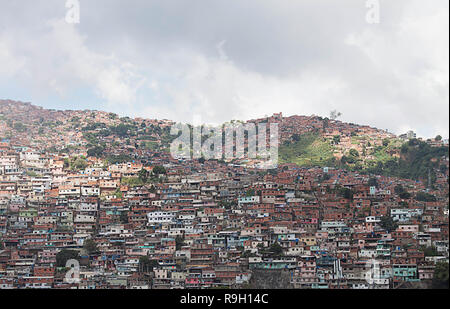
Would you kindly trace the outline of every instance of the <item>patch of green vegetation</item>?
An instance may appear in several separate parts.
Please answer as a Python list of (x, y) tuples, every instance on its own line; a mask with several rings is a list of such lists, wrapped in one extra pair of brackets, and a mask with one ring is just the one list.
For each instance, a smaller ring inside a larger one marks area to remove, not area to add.
[[(355, 151), (348, 151), (338, 163), (333, 156), (334, 149), (333, 141), (328, 141), (322, 138), (318, 132), (310, 132), (302, 135), (296, 135), (292, 141), (285, 142), (279, 149), (279, 155), (280, 163), (295, 163), (301, 167), (322, 166), (334, 166), (367, 174), (382, 175), (417, 180), (430, 178), (432, 183), (436, 180), (436, 172), (440, 169), (443, 157), (449, 157), (449, 147), (432, 147), (426, 143), (416, 139), (411, 140), (405, 143), (398, 139), (387, 139), (383, 140), (383, 145), (372, 148), (373, 149), (364, 147), (362, 154)], [(352, 136), (352, 143), (359, 143), (363, 141), (367, 141), (367, 137)], [(365, 160), (366, 156), (372, 156), (373, 158), (369, 160)], [(400, 153), (400, 158), (393, 156)]]
[(371, 154), (374, 158), (374, 160), (371, 160), (371, 162), (377, 164), (375, 163), (381, 162), (385, 163), (386, 162), (391, 159), (392, 159), (392, 155), (390, 154), (389, 153), (387, 147), (379, 146), (377, 147), (375, 147), (373, 153)]
[(334, 159), (333, 155), (334, 149), (330, 142), (322, 138), (318, 132), (311, 132), (297, 136), (296, 141), (294, 142), (286, 142), (280, 147), (279, 152), (280, 163), (295, 163), (300, 166), (324, 166), (333, 165)]
[(143, 186), (146, 184), (141, 178), (137, 177), (125, 177), (127, 178), (122, 178), (121, 183), (122, 185), (126, 185), (132, 187), (138, 187)]
[(143, 141), (142, 143), (141, 141), (140, 147), (144, 149), (154, 150), (158, 150), (159, 148), (159, 144), (158, 142), (150, 141)]
[(67, 158), (64, 159), (64, 168), (68, 168), (72, 171), (79, 171), (84, 170), (87, 166), (88, 168), (88, 164), (85, 157), (83, 156), (76, 157), (75, 155), (75, 157)]
[(28, 171), (26, 172), (27, 176), (33, 177), (37, 177), (38, 175), (36, 172), (32, 171)]
[(369, 173), (417, 180), (420, 179), (426, 179), (429, 175), (433, 182), (435, 178), (435, 169), (439, 169), (441, 158), (450, 156), (448, 147), (432, 147), (426, 143), (415, 139), (413, 139), (401, 146), (401, 158), (394, 158), (388, 154), (390, 147), (396, 147), (396, 145), (392, 143), (387, 146), (384, 150), (378, 150), (378, 156), (376, 161), (368, 162), (364, 170)]
[(118, 155), (108, 155), (106, 159), (109, 164), (113, 164), (124, 163), (133, 161), (132, 157), (129, 155), (125, 154), (122, 154)]
[(355, 135), (354, 137), (352, 134), (351, 139), (351, 143), (355, 145), (360, 145), (361, 143), (365, 143), (367, 141), (368, 137), (364, 135), (365, 136), (359, 136)]

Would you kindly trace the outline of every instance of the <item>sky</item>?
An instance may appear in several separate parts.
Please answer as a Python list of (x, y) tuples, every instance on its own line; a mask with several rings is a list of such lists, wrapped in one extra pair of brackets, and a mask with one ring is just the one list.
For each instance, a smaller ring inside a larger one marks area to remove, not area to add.
[[(83, 109), (104, 110), (125, 116), (164, 119), (186, 122), (220, 123), (231, 120), (249, 120), (280, 112), (286, 115), (316, 115), (327, 117), (333, 109), (343, 113), (339, 120), (377, 127), (398, 134), (414, 129), (420, 137), (449, 136), (449, 0), (443, 0), (131, 0), (0, 0), (0, 98), (29, 102), (47, 108), (68, 110)], [(73, 2), (79, 2), (79, 23), (72, 23), (74, 10)]]

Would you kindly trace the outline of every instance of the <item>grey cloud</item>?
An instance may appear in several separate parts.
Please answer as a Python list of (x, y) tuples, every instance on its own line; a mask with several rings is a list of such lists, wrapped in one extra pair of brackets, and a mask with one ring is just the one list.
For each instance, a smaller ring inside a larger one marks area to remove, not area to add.
[[(89, 83), (100, 85), (99, 105), (112, 110), (139, 115), (190, 121), (194, 112), (214, 122), (224, 121), (233, 118), (253, 118), (280, 111), (290, 114), (320, 114), (326, 116), (332, 108), (343, 112), (345, 121), (368, 124), (400, 133), (407, 128), (417, 129), (419, 134), (429, 136), (439, 133), (448, 136), (448, 68), (448, 34), (448, 0), (421, 1), (413, 0), (381, 1), (381, 23), (376, 25), (366, 23), (366, 0), (246, 0), (151, 0), (131, 1), (105, 0), (81, 1), (81, 24), (74, 27), (82, 41), (76, 47), (84, 51), (84, 67), (101, 60), (95, 72), (120, 72), (130, 64), (133, 68), (131, 75), (145, 76), (147, 82), (138, 90), (119, 77), (111, 81), (85, 78), (74, 83), (88, 87)], [(64, 0), (19, 0), (0, 3), (0, 45), (3, 33), (17, 33), (17, 42), (8, 44), (17, 55), (28, 59), (26, 66), (31, 75), (42, 74), (36, 80), (52, 80), (44, 71), (54, 74), (62, 87), (74, 82), (71, 75), (55, 68), (57, 60), (25, 48), (35, 41), (51, 45), (53, 38), (45, 24), (48, 20), (64, 18)], [(113, 97), (116, 92), (107, 88), (121, 86), (121, 97), (130, 99), (125, 108), (118, 103), (104, 105), (104, 99)], [(73, 56), (68, 57), (67, 52), (61, 51), (61, 59), (74, 62)], [(63, 42), (59, 41), (51, 55), (55, 58)], [(33, 68), (30, 62), (37, 62), (39, 70)], [(224, 41), (221, 52), (216, 47)], [(118, 63), (121, 69), (110, 68)], [(113, 63), (108, 63), (108, 57), (115, 59)], [(28, 80), (22, 75), (20, 80)]]

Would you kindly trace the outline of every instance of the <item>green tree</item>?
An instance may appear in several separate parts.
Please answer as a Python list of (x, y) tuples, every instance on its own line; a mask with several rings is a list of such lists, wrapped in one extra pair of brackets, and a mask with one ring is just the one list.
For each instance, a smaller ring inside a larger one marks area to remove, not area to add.
[(95, 157), (101, 157), (104, 151), (104, 148), (99, 146), (95, 146), (87, 151), (88, 156)]
[(139, 260), (139, 268), (141, 272), (148, 272), (153, 271), (153, 268), (158, 266), (158, 262), (154, 260), (150, 260), (148, 256), (141, 256)]
[(128, 133), (131, 128), (130, 126), (122, 123), (117, 126), (110, 127), (110, 130), (114, 133), (120, 137), (124, 138), (125, 137), (129, 137), (129, 133)]
[(270, 256), (275, 257), (279, 257), (283, 255), (283, 249), (279, 243), (277, 242), (270, 246), (269, 251)]
[(448, 289), (449, 287), (449, 263), (447, 262), (438, 262), (436, 265), (434, 272), (434, 276), (433, 280), (432, 287), (436, 289)]
[(420, 249), (424, 252), (425, 257), (436, 256), (438, 256), (439, 255), (436, 248), (433, 246), (429, 247), (425, 247)]
[(90, 255), (98, 252), (99, 251), (97, 245), (95, 241), (91, 239), (86, 239), (84, 243), (84, 248), (88, 253)]
[(436, 201), (436, 197), (435, 196), (425, 192), (418, 192), (415, 197), (417, 201), (428, 202), (434, 202)]
[(341, 136), (339, 135), (335, 135), (334, 137), (333, 135), (333, 140), (334, 144), (339, 144), (341, 140)]
[(334, 110), (330, 112), (330, 119), (333, 120), (338, 120), (336, 119), (342, 116), (342, 113), (335, 110)]
[(255, 190), (251, 189), (246, 192), (246, 197), (250, 197), (255, 195)]
[(380, 226), (384, 229), (390, 233), (391, 232), (396, 230), (398, 226), (396, 222), (389, 216), (383, 216), (382, 218), (381, 216)]
[(397, 194), (399, 194), (405, 191), (405, 190), (402, 185), (399, 184), (394, 187), (394, 192)]
[(120, 222), (123, 224), (127, 224), (128, 222), (128, 211), (122, 211), (120, 215)]
[(176, 244), (176, 250), (180, 250), (182, 247), (183, 245), (184, 247), (184, 238), (181, 236), (177, 236), (175, 240)]
[(411, 194), (405, 190), (403, 186), (399, 184), (394, 187), (394, 192), (402, 199), (409, 199), (411, 196)]
[(334, 189), (336, 193), (337, 194), (342, 197), (346, 199), (352, 200), (353, 198), (354, 192), (349, 188), (344, 187), (340, 186), (336, 186), (336, 188)]
[(378, 183), (377, 178), (373, 177), (371, 177), (368, 182), (368, 185), (371, 187), (378, 187)]
[(165, 168), (162, 166), (155, 166), (153, 169), (153, 173), (156, 175), (163, 175), (167, 173)]
[(146, 183), (148, 180), (149, 176), (149, 172), (145, 169), (141, 169), (138, 174), (139, 179), (144, 183)]
[(63, 249), (56, 255), (56, 263), (57, 267), (65, 267), (68, 260), (74, 259), (79, 261), (80, 259), (79, 252), (75, 250)]
[(84, 158), (82, 157), (79, 157), (75, 158), (71, 163), (71, 169), (74, 170), (81, 170), (85, 169), (88, 165), (88, 164)]
[(22, 123), (18, 122), (14, 124), (14, 129), (19, 132), (25, 132), (27, 129), (26, 125), (25, 125)]
[(123, 194), (121, 190), (119, 189), (121, 188), (117, 188), (115, 192), (114, 193), (115, 197), (119, 199), (122, 199), (123, 198)]
[(349, 153), (351, 157), (356, 158), (358, 158), (360, 156), (359, 152), (355, 149), (351, 148), (353, 149), (350, 149)]

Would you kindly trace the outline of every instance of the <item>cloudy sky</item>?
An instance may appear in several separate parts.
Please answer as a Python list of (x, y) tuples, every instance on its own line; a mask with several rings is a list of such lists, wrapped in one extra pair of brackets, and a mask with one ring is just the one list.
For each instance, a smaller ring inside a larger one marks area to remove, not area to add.
[(47, 108), (104, 110), (134, 117), (146, 117), (191, 122), (200, 118), (202, 122), (217, 123), (234, 119), (248, 120), (281, 111), (286, 115), (315, 115), (328, 116), (331, 110), (339, 110), (343, 115), (340, 120), (374, 126), (399, 134), (413, 128), (421, 137), (449, 136), (449, 81), (448, 0), (380, 0), (380, 23), (367, 23), (367, 0), (91, 0), (80, 0), (80, 24), (67, 23), (66, 0), (0, 0), (0, 98), (27, 101)]

